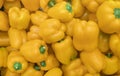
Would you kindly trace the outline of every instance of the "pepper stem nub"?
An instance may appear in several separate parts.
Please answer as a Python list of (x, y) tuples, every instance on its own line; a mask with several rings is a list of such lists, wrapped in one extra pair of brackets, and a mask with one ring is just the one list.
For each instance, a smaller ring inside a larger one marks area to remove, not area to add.
[(120, 8), (114, 8), (114, 13), (115, 17), (120, 19)]

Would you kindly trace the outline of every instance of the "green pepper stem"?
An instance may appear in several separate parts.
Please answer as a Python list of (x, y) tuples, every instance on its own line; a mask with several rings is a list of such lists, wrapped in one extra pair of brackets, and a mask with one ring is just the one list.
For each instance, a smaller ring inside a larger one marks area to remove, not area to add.
[(105, 55), (109, 58), (110, 58), (114, 55), (112, 53), (108, 53)]
[(40, 62), (40, 65), (43, 67), (47, 66), (46, 65), (46, 63), (47, 62), (44, 61)]
[(114, 8), (114, 13), (115, 17), (120, 19), (120, 8)]
[(49, 8), (50, 7), (53, 7), (56, 3), (56, 1), (54, 0), (50, 0), (48, 3)]
[(36, 64), (35, 63), (34, 68), (35, 70), (40, 71), (40, 67)]
[(66, 5), (66, 9), (70, 12), (72, 12), (72, 7), (70, 3), (67, 3)]
[(45, 46), (41, 45), (39, 49), (40, 53), (44, 54), (46, 49)]
[(21, 70), (22, 68), (22, 64), (19, 62), (15, 62), (13, 66), (15, 70)]

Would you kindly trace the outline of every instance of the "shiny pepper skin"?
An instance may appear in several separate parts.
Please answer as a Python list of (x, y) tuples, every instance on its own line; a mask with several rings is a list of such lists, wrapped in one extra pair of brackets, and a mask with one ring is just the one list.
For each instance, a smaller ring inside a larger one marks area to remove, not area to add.
[(80, 58), (83, 63), (86, 67), (89, 73), (94, 74), (100, 72), (105, 66), (105, 59), (102, 53), (97, 49), (96, 50), (89, 52), (84, 51), (80, 53)]
[(20, 74), (19, 73), (11, 72), (8, 68), (5, 74), (5, 76), (20, 76)]
[(1, 47), (0, 48), (0, 67), (7, 67), (7, 64), (8, 52), (6, 49), (7, 48)]
[(9, 17), (10, 25), (12, 27), (20, 30), (25, 29), (27, 29), (29, 25), (30, 19), (30, 15), (29, 11), (25, 8), (21, 8), (21, 9), (17, 7), (13, 7), (11, 8), (10, 8), (8, 13)]
[(120, 2), (118, 1), (111, 0), (107, 0), (102, 4), (101, 5), (98, 9), (96, 14), (97, 16), (99, 27), (102, 31), (109, 34), (116, 33), (120, 33), (120, 19), (119, 21), (120, 17), (120, 13), (119, 15), (120, 11)]
[(98, 44), (99, 29), (97, 23), (93, 21), (88, 21), (88, 22), (84, 20), (80, 20), (82, 21), (77, 22), (73, 28), (73, 43), (74, 47), (79, 51), (83, 51), (81, 50), (87, 51), (91, 51), (97, 48)]
[(59, 61), (60, 62), (63, 64), (69, 64), (75, 57), (76, 59), (77, 53), (77, 52), (75, 48), (73, 46), (71, 37), (68, 36), (63, 39), (57, 42), (52, 44), (52, 47), (56, 57)]
[(18, 73), (22, 73), (27, 69), (28, 65), (28, 63), (22, 55), (17, 51), (15, 51), (11, 52), (8, 56), (7, 65), (8, 69), (12, 72)]
[(13, 48), (18, 49), (22, 46), (22, 44), (26, 42), (26, 31), (24, 30), (19, 30), (11, 27), (8, 31), (8, 33), (10, 44)]
[(56, 42), (62, 39), (63, 37), (64, 39), (65, 33), (64, 33), (66, 30), (66, 26), (57, 19), (48, 19), (44, 21), (40, 24), (42, 25), (39, 25), (40, 30), (39, 34), (45, 42), (50, 44), (51, 43), (52, 43)]
[(48, 55), (48, 48), (46, 44), (43, 40), (37, 39), (33, 40), (31, 40), (23, 44), (20, 49), (20, 52), (25, 58), (27, 60), (30, 62), (35, 63), (40, 62), (46, 59)]
[(67, 22), (71, 20), (73, 18), (74, 14), (73, 8), (72, 8), (71, 4), (68, 3), (64, 1), (57, 3), (55, 6), (50, 8), (47, 13), (49, 14), (47, 15), (53, 18), (58, 19), (63, 22)]
[(0, 11), (0, 21), (1, 19), (0, 26), (0, 31), (8, 31), (9, 27), (9, 22), (8, 17), (6, 13), (2, 11)]
[(21, 76), (43, 76), (44, 71), (42, 71), (38, 65), (34, 64), (32, 64), (30, 63), (28, 67), (25, 71), (25, 72), (22, 73)]

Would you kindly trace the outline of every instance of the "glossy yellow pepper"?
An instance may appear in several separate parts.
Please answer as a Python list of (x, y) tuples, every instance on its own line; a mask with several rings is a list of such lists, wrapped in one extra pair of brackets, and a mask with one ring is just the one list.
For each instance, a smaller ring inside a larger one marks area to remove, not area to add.
[(40, 4), (39, 1), (41, 0), (21, 0), (21, 1), (25, 8), (26, 8), (31, 11), (36, 11), (40, 8)]
[(29, 67), (20, 75), (23, 76), (43, 76), (44, 70), (43, 72), (37, 64), (29, 64)]
[(110, 49), (109, 45), (109, 41), (110, 35), (107, 34), (103, 32), (100, 32), (98, 40), (98, 49), (102, 52), (106, 52)]
[(40, 62), (46, 59), (48, 55), (48, 48), (46, 44), (43, 40), (37, 39), (33, 40), (28, 41), (21, 46), (20, 51), (20, 52), (25, 58), (27, 60), (30, 62), (35, 63)]
[(97, 12), (97, 16), (99, 27), (103, 32), (111, 34), (112, 33), (120, 33), (120, 19), (119, 21), (120, 17), (120, 13), (119, 15), (120, 11), (120, 2), (119, 1), (107, 0), (98, 8)]
[(58, 61), (54, 55), (50, 54), (49, 54), (46, 60), (39, 62), (38, 64), (41, 68), (41, 70), (45, 70), (46, 71), (59, 66), (60, 65)]
[(17, 51), (12, 51), (8, 56), (7, 65), (8, 69), (12, 72), (18, 73), (22, 73), (27, 69), (28, 65), (28, 63), (22, 55)]
[(18, 29), (24, 29), (28, 28), (30, 20), (30, 15), (29, 11), (25, 8), (21, 8), (21, 9), (17, 7), (12, 7), (11, 9), (10, 7), (8, 14), (11, 28), (12, 27)]
[(52, 68), (54, 69), (50, 69), (50, 70), (46, 72), (44, 76), (62, 76), (63, 74), (62, 70), (59, 68)]
[(72, 41), (72, 38), (68, 36), (63, 39), (57, 42), (52, 44), (52, 47), (56, 57), (59, 61), (60, 62), (63, 64), (68, 64), (77, 56), (77, 52), (76, 49), (74, 49)]
[(120, 58), (120, 34), (112, 34), (110, 37), (109, 44), (110, 48), (113, 53), (114, 54)]
[(92, 74), (88, 73), (83, 76), (103, 76), (99, 74), (100, 73)]
[(39, 34), (40, 28), (38, 26), (34, 25), (33, 24), (30, 28), (30, 30), (31, 31), (27, 32), (27, 40), (40, 39), (42, 39)]
[(36, 25), (40, 25), (41, 23), (42, 22), (48, 18), (48, 15), (45, 13), (41, 11), (36, 11), (36, 12), (31, 14), (31, 19), (32, 23)]
[[(112, 75), (116, 73), (120, 68), (119, 67), (119, 60), (117, 56), (112, 56), (112, 53), (107, 53), (105, 57), (105, 68), (103, 68), (102, 72), (106, 75)], [(113, 68), (113, 66), (114, 66), (114, 67)]]
[(5, 12), (1, 11), (0, 12), (0, 21), (1, 19), (0, 26), (0, 30), (3, 31), (8, 31), (9, 27), (9, 23), (7, 14)]
[(74, 18), (72, 20), (66, 23), (65, 22), (66, 28), (66, 33), (67, 35), (72, 37), (73, 35), (73, 28), (76, 24), (76, 23), (80, 21), (80, 19)]
[(96, 23), (93, 21), (88, 21), (88, 22), (84, 20), (81, 21), (78, 22), (78, 24), (77, 22), (73, 28), (73, 44), (75, 48), (79, 51), (85, 50), (86, 51), (91, 51), (97, 48), (98, 44), (99, 29), (97, 23)]
[(22, 4), (21, 6), (20, 0), (16, 0), (12, 1), (7, 0), (5, 1), (3, 7), (4, 5), (4, 11), (8, 13), (9, 9), (13, 7), (16, 7), (21, 8)]
[(56, 19), (48, 19), (41, 23), (42, 24), (38, 27), (40, 27), (40, 32), (39, 33), (40, 35), (46, 43), (53, 43), (58, 41), (62, 39), (63, 37), (64, 39), (65, 33), (64, 33), (66, 30), (66, 26), (58, 20)]
[(86, 67), (89, 73), (93, 74), (98, 73), (103, 69), (105, 65), (105, 61), (104, 56), (97, 48), (96, 50), (88, 52), (84, 51), (80, 53), (80, 56), (81, 60)]
[(14, 48), (19, 49), (20, 48), (22, 44), (26, 42), (26, 35), (27, 37), (26, 32), (25, 30), (19, 30), (11, 27), (8, 31), (9, 41), (10, 39), (10, 45)]
[(19, 73), (11, 72), (8, 68), (4, 76), (21, 76)]
[(9, 41), (8, 32), (0, 32), (0, 46), (9, 46), (10, 45)]
[(0, 0), (0, 9), (3, 5), (5, 0)]
[(84, 14), (85, 10), (85, 9), (82, 4), (81, 1), (82, 0), (72, 0), (71, 3), (71, 4), (73, 8), (74, 13), (74, 17), (80, 17)]
[(83, 5), (84, 6), (91, 12), (96, 12), (98, 8), (105, 0), (81, 0)]
[(63, 65), (62, 68), (64, 76), (83, 76), (85, 72), (85, 71), (82, 64), (80, 59), (78, 58), (74, 60), (69, 64), (67, 65)]
[(7, 63), (8, 51), (7, 52), (6, 48), (2, 47), (0, 47), (0, 67), (7, 67)]
[(53, 18), (58, 19), (63, 22), (66, 22), (72, 20), (73, 16), (74, 16), (74, 12), (72, 7), (71, 4), (68, 3), (64, 1), (57, 3), (55, 6), (50, 8), (47, 13), (49, 14), (47, 15)]

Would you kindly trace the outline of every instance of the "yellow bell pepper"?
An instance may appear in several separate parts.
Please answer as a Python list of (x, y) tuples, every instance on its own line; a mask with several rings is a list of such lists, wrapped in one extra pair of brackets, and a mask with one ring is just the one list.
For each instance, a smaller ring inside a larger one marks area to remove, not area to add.
[(27, 37), (26, 32), (25, 30), (19, 30), (11, 27), (8, 31), (9, 41), (10, 39), (10, 45), (14, 48), (19, 49), (20, 48), (22, 44), (26, 42), (26, 35)]
[(0, 9), (3, 5), (5, 0), (0, 0)]
[(30, 28), (30, 30), (31, 31), (27, 32), (27, 40), (40, 39), (42, 39), (39, 34), (40, 29), (39, 28), (38, 26), (34, 25), (33, 24)]
[(7, 67), (7, 63), (8, 51), (7, 52), (6, 48), (2, 47), (0, 47), (0, 67)]
[(71, 3), (71, 4), (73, 8), (74, 13), (74, 17), (80, 17), (84, 14), (85, 10), (85, 9), (82, 4), (81, 1), (82, 0), (72, 0)]
[(81, 1), (83, 5), (84, 6), (91, 12), (96, 12), (98, 8), (105, 0), (81, 0)]
[(36, 12), (31, 14), (31, 19), (32, 23), (36, 25), (40, 25), (41, 23), (42, 22), (48, 18), (48, 15), (45, 13), (40, 11), (36, 11)]
[[(103, 68), (102, 72), (106, 75), (112, 75), (116, 73), (120, 68), (119, 67), (119, 61), (118, 57), (112, 55), (112, 53), (107, 53), (105, 57), (105, 68)], [(114, 66), (114, 67), (113, 68), (113, 66)]]
[(103, 76), (99, 74), (100, 73), (92, 74), (88, 73), (83, 76)]
[(84, 51), (80, 53), (80, 56), (81, 60), (86, 67), (89, 73), (93, 74), (98, 73), (103, 69), (105, 65), (105, 61), (104, 56), (97, 48), (96, 50), (88, 52)]
[(62, 70), (59, 68), (52, 68), (54, 69), (50, 69), (50, 70), (46, 72), (44, 76), (62, 76), (63, 74)]
[(37, 11), (39, 9), (40, 5), (39, 1), (41, 0), (21, 0), (21, 1), (25, 8), (26, 8), (31, 11)]
[(0, 46), (9, 46), (10, 45), (9, 41), (8, 32), (0, 32)]
[(99, 29), (97, 23), (96, 23), (93, 21), (88, 21), (88, 22), (84, 20), (81, 21), (78, 22), (78, 24), (77, 22), (73, 28), (73, 44), (75, 48), (79, 51), (85, 50), (86, 51), (91, 51), (97, 48), (98, 44)]
[(48, 55), (47, 59), (38, 63), (38, 64), (41, 68), (41, 70), (45, 70), (46, 71), (59, 66), (60, 65), (58, 61), (55, 56), (51, 54), (52, 55)]
[(1, 19), (0, 26), (0, 30), (3, 31), (8, 31), (9, 27), (9, 23), (7, 14), (5, 12), (1, 11), (0, 12), (0, 21)]
[(28, 63), (22, 55), (17, 51), (12, 51), (8, 56), (7, 65), (8, 69), (12, 72), (18, 73), (22, 73), (27, 69), (28, 65)]
[(98, 40), (98, 47), (101, 52), (106, 52), (110, 49), (109, 46), (109, 37), (111, 36), (103, 32), (100, 32)]
[(13, 7), (16, 7), (21, 8), (21, 5), (20, 0), (15, 0), (11, 1), (7, 0), (5, 1), (3, 7), (4, 5), (4, 11), (8, 13), (9, 9)]
[(37, 39), (33, 40), (28, 41), (21, 46), (20, 51), (20, 52), (25, 58), (27, 60), (30, 62), (35, 63), (40, 62), (46, 59), (48, 55), (48, 48), (46, 44), (43, 40)]
[(97, 12), (97, 16), (99, 27), (103, 32), (111, 34), (112, 33), (120, 33), (120, 19), (119, 21), (120, 17), (120, 13), (119, 15), (120, 11), (120, 2), (119, 1), (107, 0), (98, 8)]
[(114, 55), (118, 56), (120, 59), (120, 34), (112, 34), (111, 36), (110, 34), (109, 46)]
[(34, 64), (29, 64), (29, 67), (20, 75), (23, 76), (43, 76), (44, 71), (42, 71), (38, 65)]
[(75, 57), (76, 59), (77, 53), (76, 49), (74, 49), (71, 37), (68, 36), (63, 39), (57, 42), (52, 44), (52, 47), (56, 57), (59, 61), (60, 62), (63, 64), (69, 64)]
[(73, 18), (72, 20), (66, 23), (65, 22), (66, 28), (66, 33), (67, 35), (72, 37), (73, 35), (73, 28), (76, 24), (76, 23), (80, 21), (80, 19)]
[(74, 60), (69, 64), (67, 65), (63, 65), (62, 68), (64, 76), (83, 76), (85, 72), (85, 71), (82, 64), (80, 59), (78, 58)]
[(8, 68), (4, 76), (21, 76), (19, 73), (11, 72)]
[(41, 23), (40, 27), (39, 25), (40, 28), (40, 30), (39, 34), (43, 39), (46, 43), (53, 43), (58, 41), (62, 39), (63, 37), (64, 39), (65, 33), (64, 33), (66, 30), (66, 26), (58, 20), (56, 19), (48, 19)]
[(58, 19), (63, 22), (66, 22), (72, 20), (73, 16), (74, 16), (74, 12), (72, 7), (71, 4), (68, 3), (64, 1), (57, 3), (55, 6), (50, 8), (47, 13), (49, 14), (47, 15), (53, 18)]
[(11, 9), (10, 7), (8, 14), (11, 28), (12, 27), (18, 29), (24, 29), (28, 28), (28, 27), (30, 20), (30, 15), (28, 10), (24, 8), (19, 9), (18, 7), (12, 7)]

